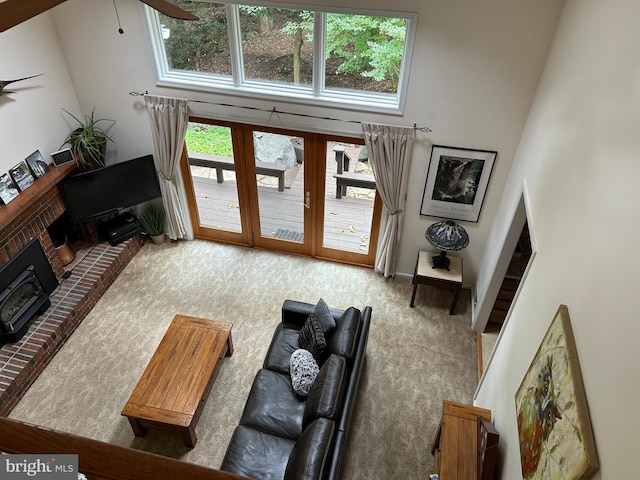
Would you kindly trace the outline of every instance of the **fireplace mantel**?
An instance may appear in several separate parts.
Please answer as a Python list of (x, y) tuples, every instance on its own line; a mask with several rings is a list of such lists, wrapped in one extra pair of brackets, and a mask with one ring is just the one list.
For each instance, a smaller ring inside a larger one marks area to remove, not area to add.
[(71, 162), (58, 167), (51, 166), (46, 174), (34, 182), (34, 184), (19, 194), (16, 198), (0, 209), (0, 232), (8, 226), (32, 205), (45, 195), (48, 191), (73, 171), (77, 168), (75, 162)]

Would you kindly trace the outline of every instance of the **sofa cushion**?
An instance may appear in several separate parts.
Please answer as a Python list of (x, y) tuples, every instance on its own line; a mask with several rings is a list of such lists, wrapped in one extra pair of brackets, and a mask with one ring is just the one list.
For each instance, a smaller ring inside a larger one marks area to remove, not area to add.
[(334, 354), (326, 360), (321, 369), (307, 396), (304, 412), (302, 427), (303, 429), (316, 419), (321, 417), (334, 420), (342, 407), (346, 381), (346, 362), (344, 358)]
[(290, 372), (292, 387), (297, 394), (303, 396), (307, 396), (319, 373), (319, 367), (313, 355), (310, 351), (303, 349), (299, 349), (293, 352), (290, 361)]
[(294, 445), (289, 458), (284, 475), (284, 480), (318, 480), (323, 478), (325, 470), (328, 466), (327, 461), (334, 431), (334, 422), (326, 419), (320, 418), (309, 425)]
[(266, 433), (240, 424), (234, 431), (220, 469), (229, 472), (245, 477), (267, 480), (282, 480), (285, 475), (291, 455), (295, 445), (295, 440), (284, 438)]
[[(327, 347), (323, 356), (325, 358), (332, 353), (343, 356), (351, 361), (356, 351), (358, 338), (361, 327), (361, 311), (354, 307), (348, 307), (336, 321), (336, 328), (327, 339)], [(296, 350), (300, 348), (299, 341), (299, 334), (300, 328), (296, 328), (293, 324), (281, 322), (276, 328), (262, 367), (287, 374), (289, 373), (290, 356)], [(322, 358), (318, 362), (320, 366), (323, 362)]]
[(327, 353), (332, 353), (343, 356), (348, 360), (353, 359), (356, 351), (358, 337), (361, 325), (361, 311), (353, 307), (349, 307), (336, 322), (336, 328), (327, 341)]
[(301, 348), (309, 351), (313, 355), (315, 359), (320, 359), (325, 351), (327, 345), (325, 335), (315, 314), (311, 314), (301, 329), (299, 334), (299, 338), (298, 342)]
[[(316, 305), (304, 302), (303, 302), (288, 299), (283, 302), (281, 313), (282, 313), (282, 322), (291, 325), (295, 325), (298, 329), (301, 328), (309, 315), (314, 312)], [(339, 319), (344, 310), (329, 308), (330, 312), (334, 319)]]
[(336, 325), (336, 321), (332, 315), (330, 310), (324, 299), (320, 298), (316, 305), (315, 305), (313, 313), (316, 317), (324, 334), (329, 335), (335, 329)]
[(292, 387), (290, 375), (260, 368), (255, 377), (240, 420), (240, 424), (291, 439), (297, 439), (303, 431), (302, 424), (305, 407), (305, 399), (295, 393)]
[(264, 360), (263, 367), (272, 370), (287, 374), (289, 373), (290, 359), (293, 352), (300, 348), (299, 343), (299, 329), (285, 323), (280, 323), (276, 328), (273, 335), (272, 340)]

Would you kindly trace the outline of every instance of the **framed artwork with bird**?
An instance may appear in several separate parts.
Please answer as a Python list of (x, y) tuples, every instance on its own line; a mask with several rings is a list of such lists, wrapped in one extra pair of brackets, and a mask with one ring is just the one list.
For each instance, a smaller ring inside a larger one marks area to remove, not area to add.
[(565, 305), (560, 305), (515, 396), (522, 475), (524, 479), (550, 479), (581, 480), (590, 478), (598, 470), (598, 462), (574, 338), (571, 327), (568, 309)]

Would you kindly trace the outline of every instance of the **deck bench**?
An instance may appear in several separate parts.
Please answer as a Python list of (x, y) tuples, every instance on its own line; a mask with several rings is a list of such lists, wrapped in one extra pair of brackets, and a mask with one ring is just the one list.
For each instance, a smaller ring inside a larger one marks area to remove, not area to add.
[(345, 173), (332, 175), (336, 180), (336, 198), (341, 199), (343, 195), (346, 195), (346, 190), (347, 186), (358, 187), (362, 188), (375, 189), (376, 185), (375, 179), (373, 175), (352, 173), (346, 172)]
[[(193, 166), (207, 167), (216, 169), (217, 183), (223, 183), (224, 179), (223, 174), (223, 170), (235, 171), (235, 164), (233, 158), (219, 156), (203, 153), (190, 153), (189, 158), (189, 164)], [(278, 178), (278, 191), (283, 192), (285, 188), (285, 171), (288, 167), (281, 163), (256, 161), (255, 168), (257, 174), (276, 177)]]
[(335, 153), (335, 159), (337, 166), (337, 173), (341, 174), (349, 171), (350, 157), (346, 151), (346, 146), (339, 144), (335, 145), (333, 149)]

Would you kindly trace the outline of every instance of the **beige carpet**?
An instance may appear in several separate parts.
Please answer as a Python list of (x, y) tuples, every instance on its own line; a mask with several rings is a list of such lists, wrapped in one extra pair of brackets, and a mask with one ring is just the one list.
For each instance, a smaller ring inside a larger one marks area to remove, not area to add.
[[(300, 257), (202, 241), (165, 243), (162, 247), (147, 243), (96, 305), (9, 417), (129, 447), (137, 448), (216, 468), (221, 464), (230, 436), (240, 417), (253, 377), (261, 365), (274, 328), (280, 320), (280, 308), (285, 297), (315, 303), (321, 295), (330, 306), (338, 308), (371, 305), (373, 310), (366, 365), (357, 402), (343, 472), (344, 479), (426, 479), (434, 464), (430, 449), (444, 398), (470, 404), (477, 379), (476, 335), (470, 328), (469, 293), (463, 290), (455, 317), (448, 315), (451, 292), (420, 286), (415, 309), (409, 308), (411, 284), (407, 278), (385, 279), (371, 270)], [(233, 322), (234, 353), (224, 362), (197, 427), (198, 444), (190, 451), (176, 434), (150, 431), (146, 438), (135, 438), (126, 419), (119, 414), (175, 313)]]

